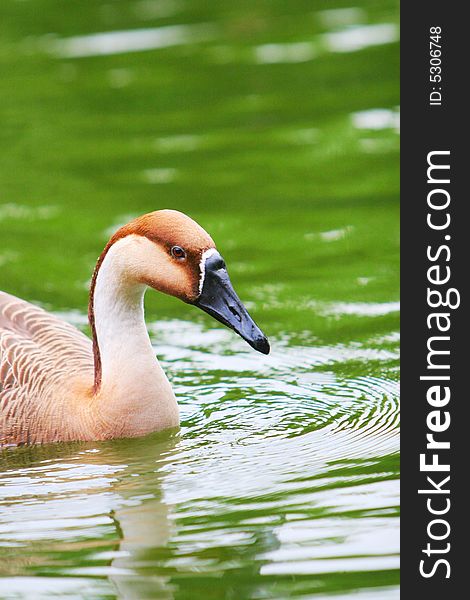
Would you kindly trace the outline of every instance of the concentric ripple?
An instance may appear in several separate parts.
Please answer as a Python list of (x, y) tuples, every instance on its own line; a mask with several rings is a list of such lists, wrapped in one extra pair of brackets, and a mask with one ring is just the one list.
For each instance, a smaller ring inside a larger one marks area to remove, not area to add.
[[(397, 512), (396, 455), (398, 448), (398, 383), (391, 378), (372, 376), (344, 378), (335, 373), (334, 366), (374, 352), (360, 347), (290, 347), (284, 342), (274, 342), (272, 356), (258, 356), (240, 346), (233, 349), (233, 334), (219, 330), (205, 331), (196, 324), (174, 321), (154, 323), (150, 330), (161, 332), (156, 349), (181, 401), (182, 427), (178, 434), (157, 434), (144, 439), (12, 449), (4, 453), (0, 490), (0, 557), (11, 598), (27, 597), (28, 592), (44, 599), (53, 590), (67, 597), (178, 598), (174, 587), (196, 599), (206, 598), (202, 580), (209, 581), (221, 571), (233, 572), (250, 586), (262, 579), (265, 590), (291, 589), (290, 578), (295, 575), (300, 596), (318, 592), (316, 586), (333, 578), (346, 581), (360, 570), (376, 571), (382, 598), (395, 598), (393, 589), (387, 587), (388, 575), (398, 568)], [(388, 352), (376, 351), (374, 360), (389, 360)], [(184, 349), (166, 341), (184, 339)], [(37, 588), (30, 574), (43, 575)], [(194, 579), (195, 571), (205, 576)]]

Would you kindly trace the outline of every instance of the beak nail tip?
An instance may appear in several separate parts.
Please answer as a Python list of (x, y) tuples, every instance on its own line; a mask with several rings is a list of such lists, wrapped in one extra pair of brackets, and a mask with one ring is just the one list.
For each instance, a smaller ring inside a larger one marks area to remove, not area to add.
[(264, 337), (257, 341), (255, 348), (256, 349), (260, 352), (266, 355), (270, 354), (270, 345), (268, 339)]

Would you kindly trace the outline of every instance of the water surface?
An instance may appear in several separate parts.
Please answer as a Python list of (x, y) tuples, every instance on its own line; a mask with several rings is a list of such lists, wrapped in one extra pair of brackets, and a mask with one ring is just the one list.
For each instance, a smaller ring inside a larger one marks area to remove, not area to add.
[(135, 440), (8, 449), (0, 453), (0, 598), (260, 599), (315, 598), (398, 599), (398, 128), (398, 18), (396, 2), (284, 1), (121, 0), (117, 1), (3, 0), (0, 23), (2, 158), (0, 165), (0, 288), (46, 307), (86, 331), (87, 284), (96, 258), (113, 230), (133, 216), (160, 208), (177, 208), (193, 216), (212, 234), (228, 265), (235, 288), (272, 342), (270, 356), (255, 354), (243, 341), (194, 308), (150, 292), (146, 311), (152, 342), (181, 402), (182, 430)]

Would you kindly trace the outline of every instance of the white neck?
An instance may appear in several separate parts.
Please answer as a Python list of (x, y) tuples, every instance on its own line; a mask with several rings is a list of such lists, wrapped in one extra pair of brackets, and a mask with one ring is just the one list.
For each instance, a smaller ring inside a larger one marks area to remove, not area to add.
[(138, 429), (140, 433), (178, 425), (178, 408), (173, 392), (166, 376), (159, 364), (149, 338), (144, 319), (144, 296), (146, 286), (135, 281), (129, 275), (129, 266), (134, 250), (139, 247), (131, 237), (120, 240), (113, 244), (107, 253), (99, 269), (94, 290), (93, 305), (95, 332), (101, 364), (101, 384), (97, 395), (104, 418), (114, 420), (131, 429), (133, 433)]

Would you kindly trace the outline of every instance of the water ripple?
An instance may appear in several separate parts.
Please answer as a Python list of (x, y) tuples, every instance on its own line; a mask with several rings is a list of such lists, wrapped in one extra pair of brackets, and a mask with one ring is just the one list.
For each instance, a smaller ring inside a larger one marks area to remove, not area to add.
[(47, 39), (46, 47), (54, 54), (62, 58), (77, 58), (102, 55), (109, 55), (149, 50), (199, 42), (213, 38), (215, 26), (206, 24), (198, 24), (196, 25), (172, 25), (163, 27), (118, 31), (104, 32), (53, 40)]

